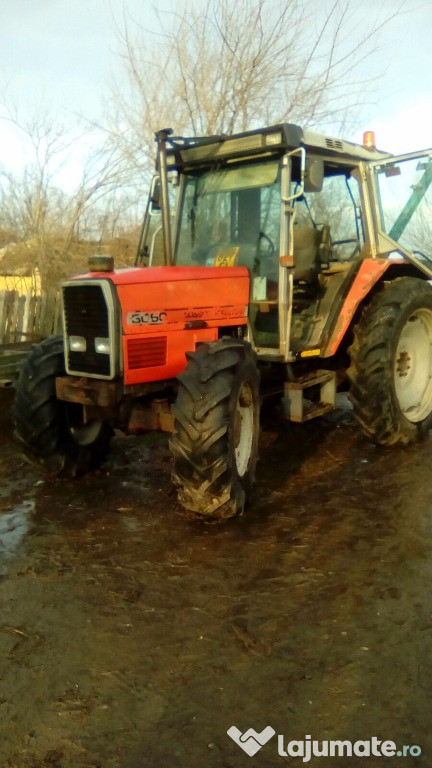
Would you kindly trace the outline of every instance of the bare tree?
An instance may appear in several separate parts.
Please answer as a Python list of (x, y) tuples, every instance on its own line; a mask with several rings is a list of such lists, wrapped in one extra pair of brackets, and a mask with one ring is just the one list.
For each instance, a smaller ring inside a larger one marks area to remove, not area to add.
[(122, 23), (118, 28), (123, 61), (126, 69), (128, 87), (116, 87), (112, 97), (109, 129), (113, 141), (121, 153), (134, 180), (146, 179), (154, 154), (153, 131), (161, 127), (173, 126), (177, 133), (205, 134), (230, 133), (286, 120), (304, 125), (325, 127), (342, 123), (366, 100), (372, 82), (365, 82), (363, 68), (377, 50), (380, 32), (397, 14), (368, 18), (366, 26), (361, 27), (353, 0), (334, 0), (329, 5), (311, 0), (208, 0), (200, 3), (185, 0), (171, 10), (161, 11), (159, 6), (153, 9), (154, 31), (144, 28), (125, 11)]
[[(92, 141), (87, 129), (66, 125), (41, 110), (23, 118), (13, 104), (4, 102), (2, 118), (11, 122), (21, 133), (26, 159), (21, 169), (0, 168), (0, 227), (5, 231), (15, 233), (12, 257), (17, 265), (29, 272), (38, 269), (44, 288), (71, 272), (78, 236), (85, 237), (89, 234), (88, 229), (91, 220), (96, 243), (99, 239), (96, 222), (100, 219), (101, 207), (113, 212), (117, 188), (121, 185), (123, 164), (114, 149)], [(71, 178), (68, 169), (75, 155), (81, 155), (80, 160), (75, 160), (74, 165), (81, 164), (81, 173)], [(82, 145), (87, 145), (87, 151), (83, 157)], [(117, 208), (122, 209), (122, 202), (117, 200)]]

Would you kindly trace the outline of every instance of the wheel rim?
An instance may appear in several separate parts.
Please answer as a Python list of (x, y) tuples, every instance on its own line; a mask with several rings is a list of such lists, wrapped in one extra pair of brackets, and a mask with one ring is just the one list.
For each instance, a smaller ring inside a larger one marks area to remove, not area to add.
[(76, 443), (81, 446), (87, 446), (93, 444), (99, 436), (102, 430), (103, 422), (98, 419), (91, 419), (86, 422), (84, 421), (83, 408), (77, 404), (68, 404), (67, 413), (67, 421), (69, 432)]
[(411, 422), (420, 422), (432, 412), (432, 311), (424, 308), (415, 311), (408, 319), (401, 332), (395, 356), (394, 373), (395, 390), (399, 405), (404, 416)]
[(255, 416), (252, 387), (249, 382), (244, 382), (241, 387), (236, 404), (234, 427), (234, 441), (235, 459), (237, 472), (240, 477), (244, 476), (248, 468), (252, 452), (254, 433)]

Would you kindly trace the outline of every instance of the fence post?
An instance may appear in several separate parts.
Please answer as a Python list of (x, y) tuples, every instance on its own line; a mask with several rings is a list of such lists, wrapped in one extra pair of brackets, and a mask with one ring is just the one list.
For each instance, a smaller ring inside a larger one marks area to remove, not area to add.
[(5, 340), (5, 335), (6, 313), (6, 302), (7, 292), (3, 290), (0, 293), (0, 343), (3, 343)]

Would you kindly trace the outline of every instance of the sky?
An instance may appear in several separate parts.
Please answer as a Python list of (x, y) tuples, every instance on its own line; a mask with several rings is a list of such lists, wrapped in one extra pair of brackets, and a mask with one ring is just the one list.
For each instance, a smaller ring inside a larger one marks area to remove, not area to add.
[[(90, 119), (97, 119), (108, 93), (110, 82), (121, 70), (115, 27), (116, 22), (121, 25), (123, 0), (0, 0), (0, 94), (6, 90), (7, 98), (13, 101), (22, 116), (42, 107), (56, 116), (81, 114)], [(396, 153), (400, 153), (432, 146), (432, 98), (430, 76), (432, 69), (432, 0), (359, 0), (358, 6), (364, 19), (374, 19), (377, 11), (387, 16), (401, 8), (401, 13), (387, 26), (380, 38), (380, 49), (366, 65), (364, 77), (378, 77), (375, 92), (370, 95), (371, 102), (363, 111), (359, 125), (343, 137), (361, 143), (363, 130), (375, 130), (378, 147)], [(0, 163), (18, 166), (26, 156), (18, 133), (11, 123), (0, 119)], [(124, 0), (130, 13), (145, 24), (150, 15), (151, 0)], [(326, 0), (316, 0), (317, 11)], [(182, 6), (182, 0), (173, 0), (174, 5)]]
[[(370, 68), (383, 73), (377, 84), (377, 92), (375, 96), (375, 104), (369, 108), (364, 129), (375, 130), (378, 146), (396, 154), (432, 147), (432, 86), (430, 76), (432, 65), (432, 48), (430, 34), (432, 30), (432, 0), (422, 0), (400, 3), (389, 0), (374, 2), (360, 0), (360, 4), (369, 9), (380, 5), (389, 13), (401, 7), (401, 12), (394, 21), (390, 23), (381, 38), (381, 49), (375, 59), (370, 60)], [(362, 134), (360, 129), (353, 136), (354, 140), (361, 142)]]

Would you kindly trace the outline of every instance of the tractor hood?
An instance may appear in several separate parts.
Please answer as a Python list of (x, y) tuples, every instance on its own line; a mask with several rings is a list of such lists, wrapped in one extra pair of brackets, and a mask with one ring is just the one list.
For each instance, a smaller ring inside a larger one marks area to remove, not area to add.
[[(91, 349), (109, 334), (111, 354), (111, 367), (107, 354), (105, 378), (113, 378), (118, 367), (117, 359), (122, 359), (124, 380), (127, 385), (172, 379), (186, 367), (186, 353), (193, 351), (200, 341), (215, 341), (223, 329), (245, 325), (247, 321), (250, 278), (246, 267), (156, 267), (152, 268), (137, 268), (108, 272), (94, 272), (77, 277), (63, 286), (68, 298), (65, 326), (73, 336), (85, 338), (87, 351)], [(84, 353), (79, 353), (80, 361), (68, 363), (68, 372), (100, 376), (100, 355), (93, 354), (94, 359), (84, 360)], [(104, 312), (107, 317), (104, 327), (96, 332), (97, 340), (90, 339), (92, 325)], [(114, 352), (120, 329), (122, 353), (120, 357)], [(107, 309), (103, 311), (104, 301)]]
[(182, 330), (186, 327), (215, 326), (237, 324), (245, 324), (249, 299), (249, 273), (245, 267), (178, 267), (133, 268), (108, 272), (93, 272), (76, 279), (107, 279), (116, 287), (121, 309), (123, 334), (130, 334), (151, 332), (156, 327), (169, 326), (170, 330)]

